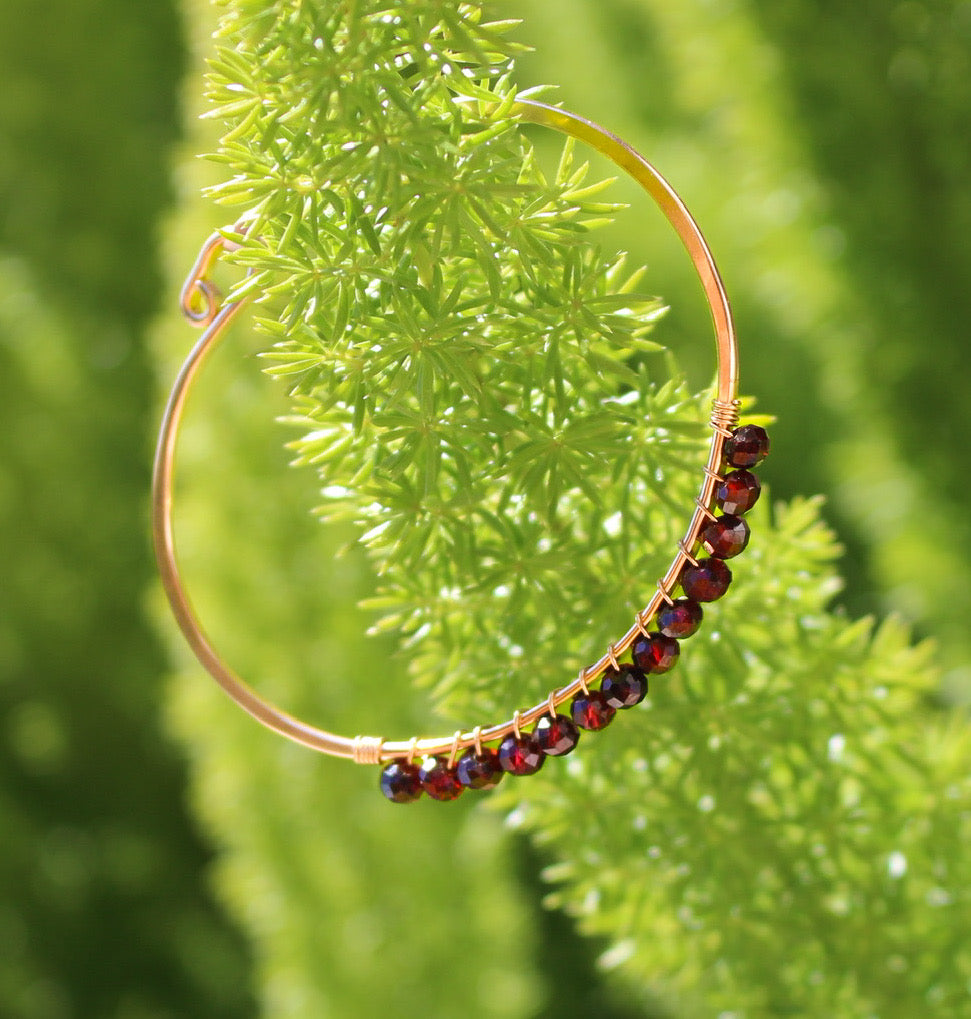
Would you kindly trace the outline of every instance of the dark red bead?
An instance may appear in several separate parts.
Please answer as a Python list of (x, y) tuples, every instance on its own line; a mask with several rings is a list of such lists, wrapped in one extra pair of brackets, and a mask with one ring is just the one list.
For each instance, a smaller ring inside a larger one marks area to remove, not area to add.
[(770, 442), (767, 432), (758, 425), (744, 425), (734, 429), (731, 438), (727, 439), (724, 448), (724, 456), (727, 463), (734, 467), (747, 468), (755, 465), (765, 459), (770, 449)]
[(559, 713), (554, 716), (545, 715), (540, 718), (534, 729), (534, 735), (544, 753), (549, 756), (562, 756), (571, 752), (579, 742), (580, 735), (577, 725), (568, 717)]
[(423, 792), (417, 767), (404, 761), (392, 761), (382, 770), (380, 780), (380, 787), (383, 794), (391, 801), (397, 803), (406, 803), (416, 801)]
[(686, 597), (675, 599), (672, 604), (662, 606), (657, 615), (656, 622), (661, 633), (669, 638), (683, 639), (692, 635), (698, 630), (703, 618), (703, 610), (698, 602)]
[(731, 571), (720, 558), (700, 559), (696, 565), (687, 564), (681, 573), (680, 582), (686, 596), (698, 602), (712, 602), (722, 597), (728, 589), (732, 579)]
[(622, 665), (618, 670), (610, 669), (603, 675), (600, 689), (608, 705), (617, 709), (630, 708), (641, 702), (648, 692), (648, 681), (643, 671), (632, 665)]
[(724, 513), (735, 515), (743, 514), (752, 508), (757, 501), (761, 492), (761, 484), (757, 476), (746, 470), (740, 469), (731, 472), (721, 481), (716, 490), (716, 502)]
[(504, 774), (495, 751), (485, 748), (480, 755), (471, 747), (456, 762), (455, 771), (459, 781), (465, 787), (478, 790), (493, 788), (498, 784)]
[(419, 777), (422, 787), (428, 795), (434, 799), (442, 801), (453, 800), (463, 792), (465, 787), (460, 783), (454, 770), (450, 769), (444, 760), (434, 757), (425, 757), (419, 768)]
[(600, 690), (591, 690), (588, 694), (578, 693), (571, 703), (571, 712), (573, 720), (580, 728), (593, 731), (605, 728), (613, 718), (617, 709), (608, 703), (605, 696)]
[(677, 640), (659, 633), (655, 632), (636, 638), (631, 650), (634, 664), (645, 673), (663, 673), (669, 671), (677, 662), (680, 652), (680, 647)]
[(699, 536), (702, 545), (714, 558), (727, 559), (739, 555), (746, 547), (750, 537), (750, 529), (748, 523), (741, 517), (727, 514), (711, 521), (703, 528)]
[(507, 736), (500, 744), (498, 750), (498, 759), (503, 770), (518, 776), (524, 776), (533, 774), (541, 768), (545, 760), (545, 756), (537, 738), (530, 733), (523, 732), (518, 738), (514, 733)]

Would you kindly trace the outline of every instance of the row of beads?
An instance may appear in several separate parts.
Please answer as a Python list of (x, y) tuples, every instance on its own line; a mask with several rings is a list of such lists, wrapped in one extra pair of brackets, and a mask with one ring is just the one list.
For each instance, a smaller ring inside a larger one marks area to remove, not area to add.
[(691, 555), (679, 578), (683, 596), (668, 600), (655, 615), (655, 629), (637, 638), (631, 648), (631, 663), (608, 668), (602, 675), (599, 689), (582, 688), (571, 700), (569, 715), (553, 711), (539, 719), (530, 733), (517, 730), (503, 739), (496, 749), (475, 746), (453, 761), (432, 755), (417, 762), (400, 758), (387, 764), (381, 775), (381, 790), (387, 798), (397, 803), (413, 802), (424, 793), (436, 800), (453, 800), (466, 789), (493, 789), (506, 773), (521, 776), (537, 773), (547, 758), (568, 755), (578, 744), (582, 730), (595, 731), (607, 726), (619, 710), (639, 705), (648, 692), (648, 675), (667, 672), (679, 661), (680, 641), (696, 633), (703, 619), (702, 603), (713, 602), (725, 594), (733, 576), (725, 561), (744, 551), (751, 531), (742, 515), (755, 505), (762, 489), (758, 478), (747, 469), (763, 460), (769, 451), (769, 437), (760, 426), (746, 425), (736, 428), (724, 444), (724, 463), (734, 469), (719, 480), (714, 499), (722, 515), (713, 515), (700, 532), (698, 544), (709, 556), (698, 559)]

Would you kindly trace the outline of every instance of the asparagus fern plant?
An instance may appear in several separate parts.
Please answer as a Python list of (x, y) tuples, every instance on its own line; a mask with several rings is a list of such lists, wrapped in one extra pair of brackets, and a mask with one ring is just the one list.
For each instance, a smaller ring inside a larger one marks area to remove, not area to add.
[[(513, 22), (489, 21), (477, 4), (440, 0), (273, 3), (268, 0), (221, 0), (222, 21), (209, 74), (211, 114), (225, 129), (216, 156), (227, 172), (212, 194), (247, 211), (248, 227), (236, 259), (251, 272), (236, 294), (254, 294), (267, 369), (288, 384), (295, 462), (320, 471), (323, 519), (352, 525), (378, 580), (368, 604), (376, 632), (393, 637), (413, 676), (459, 726), (493, 721), (561, 686), (625, 628), (655, 586), (684, 527), (701, 471), (706, 395), (691, 395), (653, 336), (663, 306), (643, 289), (644, 272), (596, 245), (596, 227), (619, 210), (569, 143), (556, 167), (544, 168), (515, 114)], [(493, 800), (550, 854), (551, 900), (610, 943), (601, 962), (668, 1000), (675, 1015), (971, 1015), (968, 869), (960, 851), (968, 829), (967, 736), (925, 707), (935, 679), (927, 647), (912, 647), (899, 623), (853, 622), (832, 611), (836, 547), (812, 500), (754, 513), (756, 535), (726, 599), (714, 606), (676, 671), (655, 680), (648, 702), (531, 779), (505, 783)]]

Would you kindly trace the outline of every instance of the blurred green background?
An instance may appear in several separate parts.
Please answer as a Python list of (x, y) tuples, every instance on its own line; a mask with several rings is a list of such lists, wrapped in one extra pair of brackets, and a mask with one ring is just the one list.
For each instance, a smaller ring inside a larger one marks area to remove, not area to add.
[[(159, 255), (160, 222), (177, 208), (193, 208), (196, 175), (181, 168), (201, 136), (182, 119), (180, 96), (196, 107), (207, 14), (162, 0), (52, 0), (0, 6), (0, 412), (5, 440), (0, 475), (4, 575), (0, 590), (0, 1015), (13, 1019), (255, 1015), (257, 999), (282, 1001), (286, 975), (260, 970), (259, 938), (240, 907), (230, 920), (209, 887), (210, 844), (231, 815), (211, 805), (232, 783), (187, 805), (185, 752), (162, 723), (169, 664), (149, 608), (154, 581), (146, 532), (148, 468), (159, 399), (147, 336), (163, 295), (171, 303)], [(852, 613), (899, 611), (939, 642), (949, 700), (968, 698), (971, 523), (963, 493), (971, 418), (969, 322), (971, 306), (971, 3), (802, 0), (664, 3), (646, 0), (507, 0), (497, 10), (528, 19), (519, 36), (538, 48), (520, 63), (520, 84), (558, 83), (557, 98), (635, 142), (674, 181), (706, 231), (733, 296), (742, 336), (745, 388), (779, 418), (767, 472), (775, 498), (822, 491), (847, 549), (843, 603)], [(564, 919), (540, 911), (536, 860), (519, 845), (500, 866), (538, 934), (531, 964), (533, 1013), (565, 1015), (609, 1015), (587, 952)], [(674, 308), (660, 334), (704, 380), (704, 309), (677, 249), (618, 232), (617, 240), (650, 264), (652, 285)], [(210, 224), (183, 224), (172, 247), (185, 264)], [(319, 1015), (312, 1005), (266, 1006), (270, 1015)], [(210, 536), (214, 562), (232, 557), (215, 530)], [(204, 735), (183, 719), (175, 728), (204, 747)], [(270, 500), (266, 540), (279, 529)], [(256, 419), (253, 436), (275, 436)], [(648, 1014), (628, 1003), (616, 1015)]]

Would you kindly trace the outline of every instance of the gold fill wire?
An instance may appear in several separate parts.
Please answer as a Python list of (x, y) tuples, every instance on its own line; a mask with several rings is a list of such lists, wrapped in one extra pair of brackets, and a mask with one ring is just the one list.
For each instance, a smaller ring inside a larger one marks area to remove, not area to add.
[(607, 157), (643, 187), (674, 227), (690, 256), (704, 288), (714, 325), (718, 363), (717, 389), (711, 420), (713, 432), (703, 484), (681, 548), (650, 603), (637, 615), (628, 633), (612, 644), (598, 662), (580, 671), (577, 680), (525, 711), (517, 710), (511, 720), (484, 729), (478, 725), (470, 736), (384, 741), (374, 737), (344, 737), (301, 721), (264, 700), (225, 664), (213, 647), (191, 606), (177, 561), (172, 522), (172, 488), (177, 438), (187, 396), (198, 374), (245, 303), (243, 299), (222, 303), (208, 276), (219, 254), (236, 246), (222, 234), (214, 234), (203, 247), (183, 289), (180, 300), (186, 317), (205, 331), (184, 362), (171, 391), (162, 419), (153, 473), (153, 539), (163, 587), (179, 626), (197, 658), (228, 695), (263, 725), (285, 737), (326, 754), (368, 762), (405, 758), (410, 764), (418, 750), (427, 754), (457, 753), (459, 748), (490, 742), (516, 732), (580, 690), (588, 692), (588, 681), (616, 662), (616, 655), (625, 653), (663, 603), (672, 601), (668, 592), (676, 583), (684, 557), (683, 546), (694, 547), (704, 520), (713, 516), (710, 509), (724, 444), (738, 415), (737, 385), (738, 379), (737, 345), (728, 298), (706, 241), (678, 195), (655, 169), (629, 145), (600, 126), (573, 113), (523, 98), (514, 104), (513, 114), (525, 121), (554, 129), (588, 144)]

